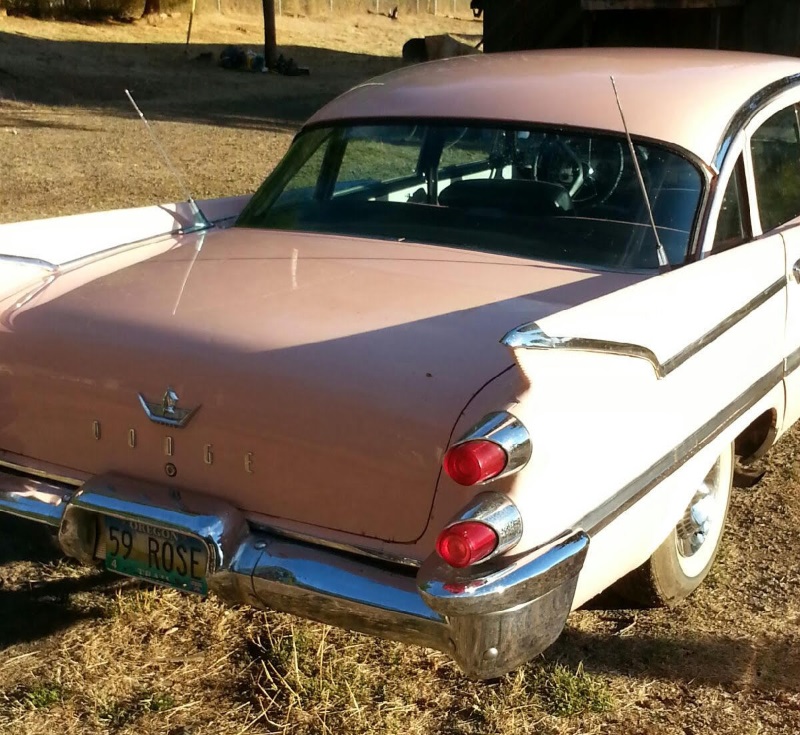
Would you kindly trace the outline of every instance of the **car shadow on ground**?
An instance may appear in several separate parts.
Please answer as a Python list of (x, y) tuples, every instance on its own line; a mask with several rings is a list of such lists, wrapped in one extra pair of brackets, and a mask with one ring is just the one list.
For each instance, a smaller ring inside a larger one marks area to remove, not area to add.
[(589, 633), (568, 627), (558, 640), (544, 655), (546, 660), (557, 661), (574, 669), (580, 664), (593, 673), (622, 675), (641, 680), (658, 679), (691, 685), (720, 686), (734, 691), (747, 690), (800, 693), (800, 638), (786, 637), (751, 639), (688, 631), (680, 636), (636, 630), (636, 611), (629, 611), (620, 617), (618, 631), (609, 633)]
[[(82, 620), (99, 618), (105, 615), (105, 603), (126, 581), (118, 575), (82, 568), (66, 559), (55, 546), (50, 528), (0, 514), (0, 651), (12, 645), (33, 642), (65, 629)], [(88, 592), (99, 594), (103, 597), (89, 596), (75, 597)]]

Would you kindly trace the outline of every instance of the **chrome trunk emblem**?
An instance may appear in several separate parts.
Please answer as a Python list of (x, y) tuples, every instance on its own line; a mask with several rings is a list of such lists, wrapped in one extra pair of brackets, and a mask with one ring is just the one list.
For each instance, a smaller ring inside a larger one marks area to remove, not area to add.
[(161, 424), (177, 428), (183, 428), (200, 406), (190, 409), (178, 407), (179, 396), (172, 388), (168, 387), (160, 402), (149, 402), (140, 392), (137, 396), (148, 418), (155, 423)]

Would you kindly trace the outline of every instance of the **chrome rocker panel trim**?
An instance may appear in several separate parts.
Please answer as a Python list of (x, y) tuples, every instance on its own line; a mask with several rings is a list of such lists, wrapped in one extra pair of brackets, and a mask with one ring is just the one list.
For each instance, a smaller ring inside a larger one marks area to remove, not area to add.
[(559, 636), (569, 612), (588, 545), (588, 536), (579, 530), (540, 548), (517, 556), (500, 557), (468, 569), (452, 570), (433, 554), (419, 570), (390, 565), (251, 528), (240, 512), (221, 501), (114, 475), (92, 477), (78, 490), (66, 484), (0, 469), (0, 511), (59, 528), (58, 538), (63, 552), (89, 563), (104, 555), (96, 537), (98, 514), (144, 522), (197, 536), (209, 546), (208, 588), (228, 602), (278, 610), (352, 630), (441, 650), (451, 655), (464, 673), (473, 678), (492, 678), (503, 675), (541, 652)]

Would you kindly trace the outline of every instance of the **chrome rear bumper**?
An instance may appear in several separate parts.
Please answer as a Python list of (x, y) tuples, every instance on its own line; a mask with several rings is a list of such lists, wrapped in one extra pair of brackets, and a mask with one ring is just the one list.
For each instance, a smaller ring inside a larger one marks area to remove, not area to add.
[(516, 557), (501, 557), (467, 570), (453, 570), (433, 554), (418, 570), (387, 564), (250, 528), (241, 513), (223, 502), (113, 475), (92, 478), (78, 489), (43, 479), (0, 471), (0, 511), (56, 527), (61, 548), (66, 554), (90, 563), (98, 556), (97, 515), (141, 521), (203, 539), (210, 550), (208, 588), (228, 602), (278, 610), (352, 630), (448, 652), (468, 677), (493, 678), (512, 670), (545, 649), (559, 636), (570, 610), (577, 581), (588, 546), (588, 537), (581, 531), (573, 531), (543, 547)]

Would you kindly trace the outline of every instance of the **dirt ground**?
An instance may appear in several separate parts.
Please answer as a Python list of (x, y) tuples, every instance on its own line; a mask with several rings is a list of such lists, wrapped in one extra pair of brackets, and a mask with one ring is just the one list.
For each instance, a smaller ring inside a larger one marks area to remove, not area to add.
[[(765, 462), (766, 478), (753, 489), (736, 491), (720, 559), (707, 583), (685, 604), (672, 611), (583, 610), (571, 615), (565, 634), (544, 656), (501, 680), (477, 684), (464, 679), (444, 655), (351, 634), (279, 614), (224, 608), (218, 603), (155, 590), (59, 559), (42, 530), (0, 518), (0, 732), (10, 735), (122, 733), (184, 735), (263, 733), (501, 733), (668, 735), (800, 733), (800, 543), (800, 460), (795, 458), (800, 435), (796, 430), (775, 447)], [(183, 191), (159, 161), (122, 92), (130, 87), (197, 198), (249, 192), (280, 157), (301, 121), (325, 100), (364, 78), (399, 65), (399, 50), (407, 37), (440, 32), (480, 33), (480, 25), (470, 20), (406, 16), (397, 21), (367, 13), (347, 18), (280, 17), (278, 31), (284, 54), (311, 68), (310, 78), (228, 72), (196, 57), (230, 43), (258, 45), (261, 31), (258, 18), (204, 15), (197, 21), (188, 55), (183, 48), (187, 17), (165, 18), (154, 24), (65, 24), (0, 17), (0, 222), (181, 199)]]

